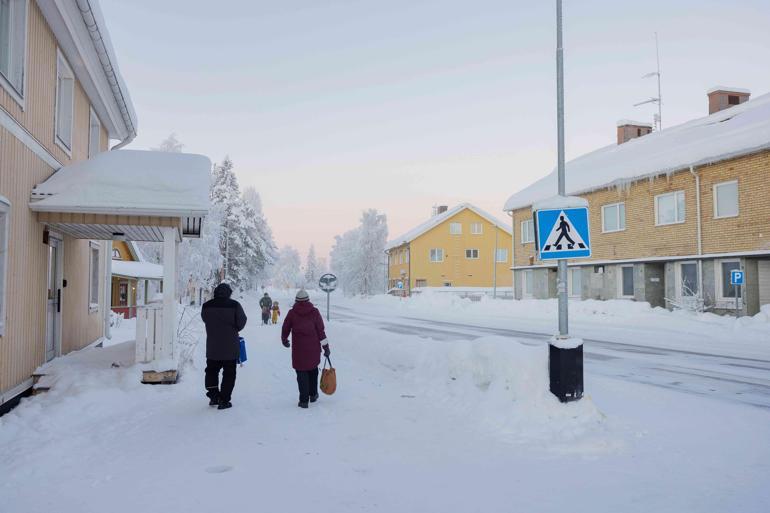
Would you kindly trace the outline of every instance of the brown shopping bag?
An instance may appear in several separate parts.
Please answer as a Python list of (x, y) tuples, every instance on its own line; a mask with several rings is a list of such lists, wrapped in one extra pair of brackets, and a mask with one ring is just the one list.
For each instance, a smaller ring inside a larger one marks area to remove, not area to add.
[[(320, 387), (321, 391), (327, 395), (331, 395), (335, 393), (337, 386), (336, 374), (336, 370), (332, 366), (329, 358), (326, 357), (322, 371), (320, 382)], [(327, 363), (329, 364), (329, 369), (326, 368)]]

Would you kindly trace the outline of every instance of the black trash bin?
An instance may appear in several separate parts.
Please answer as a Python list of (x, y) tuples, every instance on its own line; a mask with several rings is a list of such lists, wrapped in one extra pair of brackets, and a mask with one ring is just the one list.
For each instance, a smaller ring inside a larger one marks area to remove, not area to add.
[(581, 398), (583, 394), (583, 346), (582, 344), (575, 348), (564, 349), (549, 343), (549, 363), (550, 391), (562, 402), (568, 402), (577, 400)]

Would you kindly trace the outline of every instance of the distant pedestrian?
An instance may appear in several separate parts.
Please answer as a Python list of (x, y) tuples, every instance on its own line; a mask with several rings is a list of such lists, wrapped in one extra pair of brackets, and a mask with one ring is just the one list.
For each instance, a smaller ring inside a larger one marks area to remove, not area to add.
[(260, 309), (261, 307), (263, 325), (267, 325), (269, 323), (270, 315), (270, 311), (273, 302), (268, 293), (264, 293), (264, 296), (260, 299), (259, 303)]
[(277, 324), (278, 320), (280, 316), (280, 311), (279, 302), (277, 301), (276, 300), (273, 304), (271, 309), (272, 313), (272, 323), (273, 325)]
[[(209, 406), (217, 405), (219, 409), (226, 409), (232, 407), (231, 398), (236, 378), (236, 365), (240, 355), (239, 332), (246, 326), (247, 318), (240, 304), (231, 298), (232, 290), (228, 284), (222, 282), (214, 289), (214, 298), (203, 304), (201, 312), (201, 316), (205, 324), (207, 336), (206, 343), (206, 351), (207, 365), (205, 371), (205, 385), (207, 390), (206, 395), (210, 398)], [(221, 369), (222, 373), (221, 387), (219, 381), (219, 373)]]
[[(296, 372), (299, 392), (299, 408), (308, 408), (308, 403), (318, 401), (318, 369), (322, 348), (325, 356), (329, 357), (330, 351), (321, 314), (315, 306), (310, 302), (308, 292), (302, 289), (296, 294), (294, 305), (287, 314), (283, 323), (281, 337), (284, 347), (292, 347), (292, 365)], [(291, 334), (291, 345), (288, 339)]]

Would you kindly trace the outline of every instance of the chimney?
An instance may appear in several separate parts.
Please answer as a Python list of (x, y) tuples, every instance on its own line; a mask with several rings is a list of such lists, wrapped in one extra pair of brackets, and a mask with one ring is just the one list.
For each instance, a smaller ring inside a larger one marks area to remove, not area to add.
[(438, 206), (434, 206), (432, 216), (436, 216), (441, 214), (447, 211), (449, 206), (445, 205), (440, 205)]
[(624, 119), (617, 121), (617, 144), (619, 145), (652, 132), (652, 124)]
[(746, 89), (721, 86), (715, 86), (707, 91), (709, 107), (709, 115), (748, 101), (750, 97), (750, 91)]

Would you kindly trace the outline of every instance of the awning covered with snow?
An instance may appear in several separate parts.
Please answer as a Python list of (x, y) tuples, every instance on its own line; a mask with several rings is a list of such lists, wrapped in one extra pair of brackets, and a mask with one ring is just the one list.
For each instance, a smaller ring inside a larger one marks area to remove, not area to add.
[(113, 276), (135, 279), (163, 280), (163, 266), (149, 262), (141, 262), (129, 261), (113, 260), (111, 266)]
[(199, 237), (202, 220), (208, 212), (211, 161), (203, 155), (153, 151), (117, 150), (100, 153), (92, 158), (63, 167), (57, 171), (47, 180), (34, 188), (31, 195), (30, 208), (38, 213), (38, 219), (53, 229), (75, 237), (106, 240), (119, 239), (142, 241), (163, 241), (161, 227), (173, 227), (179, 230), (179, 237)]

